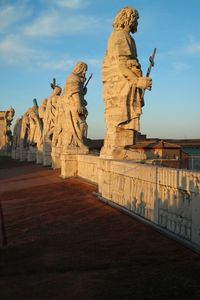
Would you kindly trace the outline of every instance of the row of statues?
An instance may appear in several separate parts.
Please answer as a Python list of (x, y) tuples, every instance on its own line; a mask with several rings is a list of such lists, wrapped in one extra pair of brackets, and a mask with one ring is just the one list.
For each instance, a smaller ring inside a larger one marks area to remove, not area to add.
[[(34, 101), (34, 106), (28, 109), (20, 119), (17, 119), (14, 129), (13, 140), (13, 149), (12, 154), (13, 158), (19, 159), (22, 161), (26, 160), (31, 161), (35, 161), (38, 163), (42, 163), (47, 166), (53, 163), (56, 168), (59, 164), (60, 156), (62, 152), (73, 154), (86, 154), (89, 152), (88, 147), (84, 145), (84, 141), (87, 135), (87, 126), (86, 119), (88, 113), (86, 107), (87, 103), (84, 97), (88, 89), (84, 85), (86, 78), (87, 65), (83, 62), (78, 62), (73, 71), (68, 77), (63, 92), (61, 87), (56, 84), (55, 78), (51, 84), (53, 90), (50, 96), (42, 101), (42, 104), (38, 107), (35, 98)], [(55, 160), (52, 161), (53, 155)]]
[(6, 156), (10, 153), (12, 145), (12, 135), (11, 126), (15, 112), (15, 110), (11, 107), (10, 107), (5, 111), (0, 111), (0, 156)]
[[(144, 101), (144, 93), (145, 89), (151, 90), (152, 84), (151, 78), (143, 76), (140, 64), (137, 55), (137, 51), (135, 42), (132, 36), (137, 31), (139, 15), (137, 10), (130, 7), (125, 7), (118, 12), (113, 23), (113, 31), (109, 38), (106, 53), (103, 60), (102, 69), (103, 94), (105, 110), (105, 118), (107, 129), (104, 145), (101, 150), (100, 157), (108, 159), (134, 159), (134, 153), (127, 146), (134, 144), (136, 135), (140, 130), (140, 118)], [(87, 64), (83, 62), (78, 62), (73, 71), (68, 77), (63, 91), (56, 83), (55, 78), (51, 86), (53, 90), (51, 94), (48, 98), (43, 100), (42, 104), (38, 107), (36, 101), (34, 106), (28, 109), (22, 117), (17, 120), (14, 130), (13, 143), (13, 157), (23, 160), (34, 160), (45, 165), (59, 166), (61, 153), (70, 154), (86, 154), (90, 151), (86, 145), (87, 135), (87, 124), (86, 120), (88, 114), (85, 96), (87, 92), (86, 81)]]

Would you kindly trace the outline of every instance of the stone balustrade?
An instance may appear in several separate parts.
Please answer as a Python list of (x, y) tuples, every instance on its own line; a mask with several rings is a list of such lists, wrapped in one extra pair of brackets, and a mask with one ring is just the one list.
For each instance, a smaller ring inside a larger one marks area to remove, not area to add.
[[(160, 227), (192, 243), (200, 246), (200, 190), (200, 173), (183, 170), (153, 166), (127, 161), (122, 161), (102, 159), (97, 156), (89, 155), (75, 155), (76, 162), (75, 166), (76, 170), (75, 175), (91, 181), (98, 184), (99, 195), (115, 203)], [(67, 169), (67, 160), (65, 163)]]

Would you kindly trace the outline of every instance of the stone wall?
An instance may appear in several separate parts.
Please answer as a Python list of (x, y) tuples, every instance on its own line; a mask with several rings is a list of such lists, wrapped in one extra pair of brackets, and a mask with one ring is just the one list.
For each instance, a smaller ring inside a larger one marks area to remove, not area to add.
[(98, 184), (98, 172), (99, 156), (89, 155), (78, 155), (78, 176)]
[(200, 180), (200, 173), (168, 168), (153, 166), (125, 161), (120, 161), (101, 159), (97, 156), (87, 155), (77, 155), (77, 174), (78, 176), (98, 184), (99, 194), (103, 197), (119, 205), (164, 229), (188, 241), (200, 246)]

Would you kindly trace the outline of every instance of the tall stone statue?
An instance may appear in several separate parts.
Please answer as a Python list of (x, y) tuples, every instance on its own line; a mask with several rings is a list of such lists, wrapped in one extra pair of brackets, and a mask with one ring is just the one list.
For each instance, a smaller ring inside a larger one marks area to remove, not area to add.
[(22, 118), (21, 126), (20, 141), (20, 160), (23, 161), (37, 161), (37, 151), (41, 152), (43, 140), (42, 142), (42, 129), (40, 125), (40, 122), (39, 117), (35, 110), (35, 107), (33, 106), (26, 111)]
[(55, 78), (51, 84), (53, 91), (49, 97), (48, 98), (46, 108), (43, 119), (43, 125), (44, 123), (43, 132), (43, 164), (46, 166), (50, 166), (52, 163), (51, 155), (52, 149), (52, 142), (56, 124), (56, 116), (57, 106), (59, 105), (60, 97), (62, 90), (60, 86), (56, 85)]
[(11, 155), (12, 137), (12, 133), (10, 128), (12, 123), (15, 112), (15, 110), (11, 107), (10, 107), (6, 110), (8, 111), (0, 111), (0, 155), (5, 156), (9, 156)]
[(142, 70), (137, 55), (136, 45), (131, 33), (134, 34), (137, 30), (139, 16), (138, 11), (130, 7), (125, 7), (119, 11), (115, 17), (113, 24), (114, 31), (112, 32), (108, 42), (107, 50), (103, 61), (102, 68), (103, 94), (105, 110), (105, 117), (107, 129), (107, 133), (104, 141), (104, 145), (100, 154), (102, 158), (113, 158), (126, 159), (127, 153), (125, 146), (134, 144), (134, 134), (140, 130), (140, 116), (142, 112), (143, 101), (142, 96), (143, 89), (151, 89), (152, 85), (151, 78), (142, 76)]
[(86, 107), (87, 103), (84, 97), (87, 91), (87, 89), (83, 87), (86, 80), (87, 63), (82, 62), (78, 62), (73, 71), (69, 76), (66, 81), (65, 87), (62, 96), (62, 105), (64, 112), (62, 119), (62, 152), (67, 153), (75, 153), (85, 154), (89, 152), (88, 147), (84, 145), (84, 141), (87, 136), (87, 125), (86, 120), (88, 113)]
[(15, 159), (19, 159), (20, 157), (20, 134), (21, 130), (22, 118), (18, 118), (17, 120), (16, 118), (16, 121), (13, 132), (13, 136), (12, 149), (12, 158)]

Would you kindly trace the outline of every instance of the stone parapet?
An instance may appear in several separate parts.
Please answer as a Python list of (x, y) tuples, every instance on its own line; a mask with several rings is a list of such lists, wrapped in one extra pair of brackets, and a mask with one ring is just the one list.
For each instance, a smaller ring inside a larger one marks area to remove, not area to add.
[(66, 154), (61, 156), (61, 174), (63, 178), (74, 176), (80, 177), (98, 184), (98, 191), (101, 196), (115, 203), (160, 227), (187, 241), (200, 246), (200, 177), (200, 173), (182, 170), (153, 166), (127, 161), (122, 161), (103, 159), (98, 156), (90, 155), (72, 155)]

